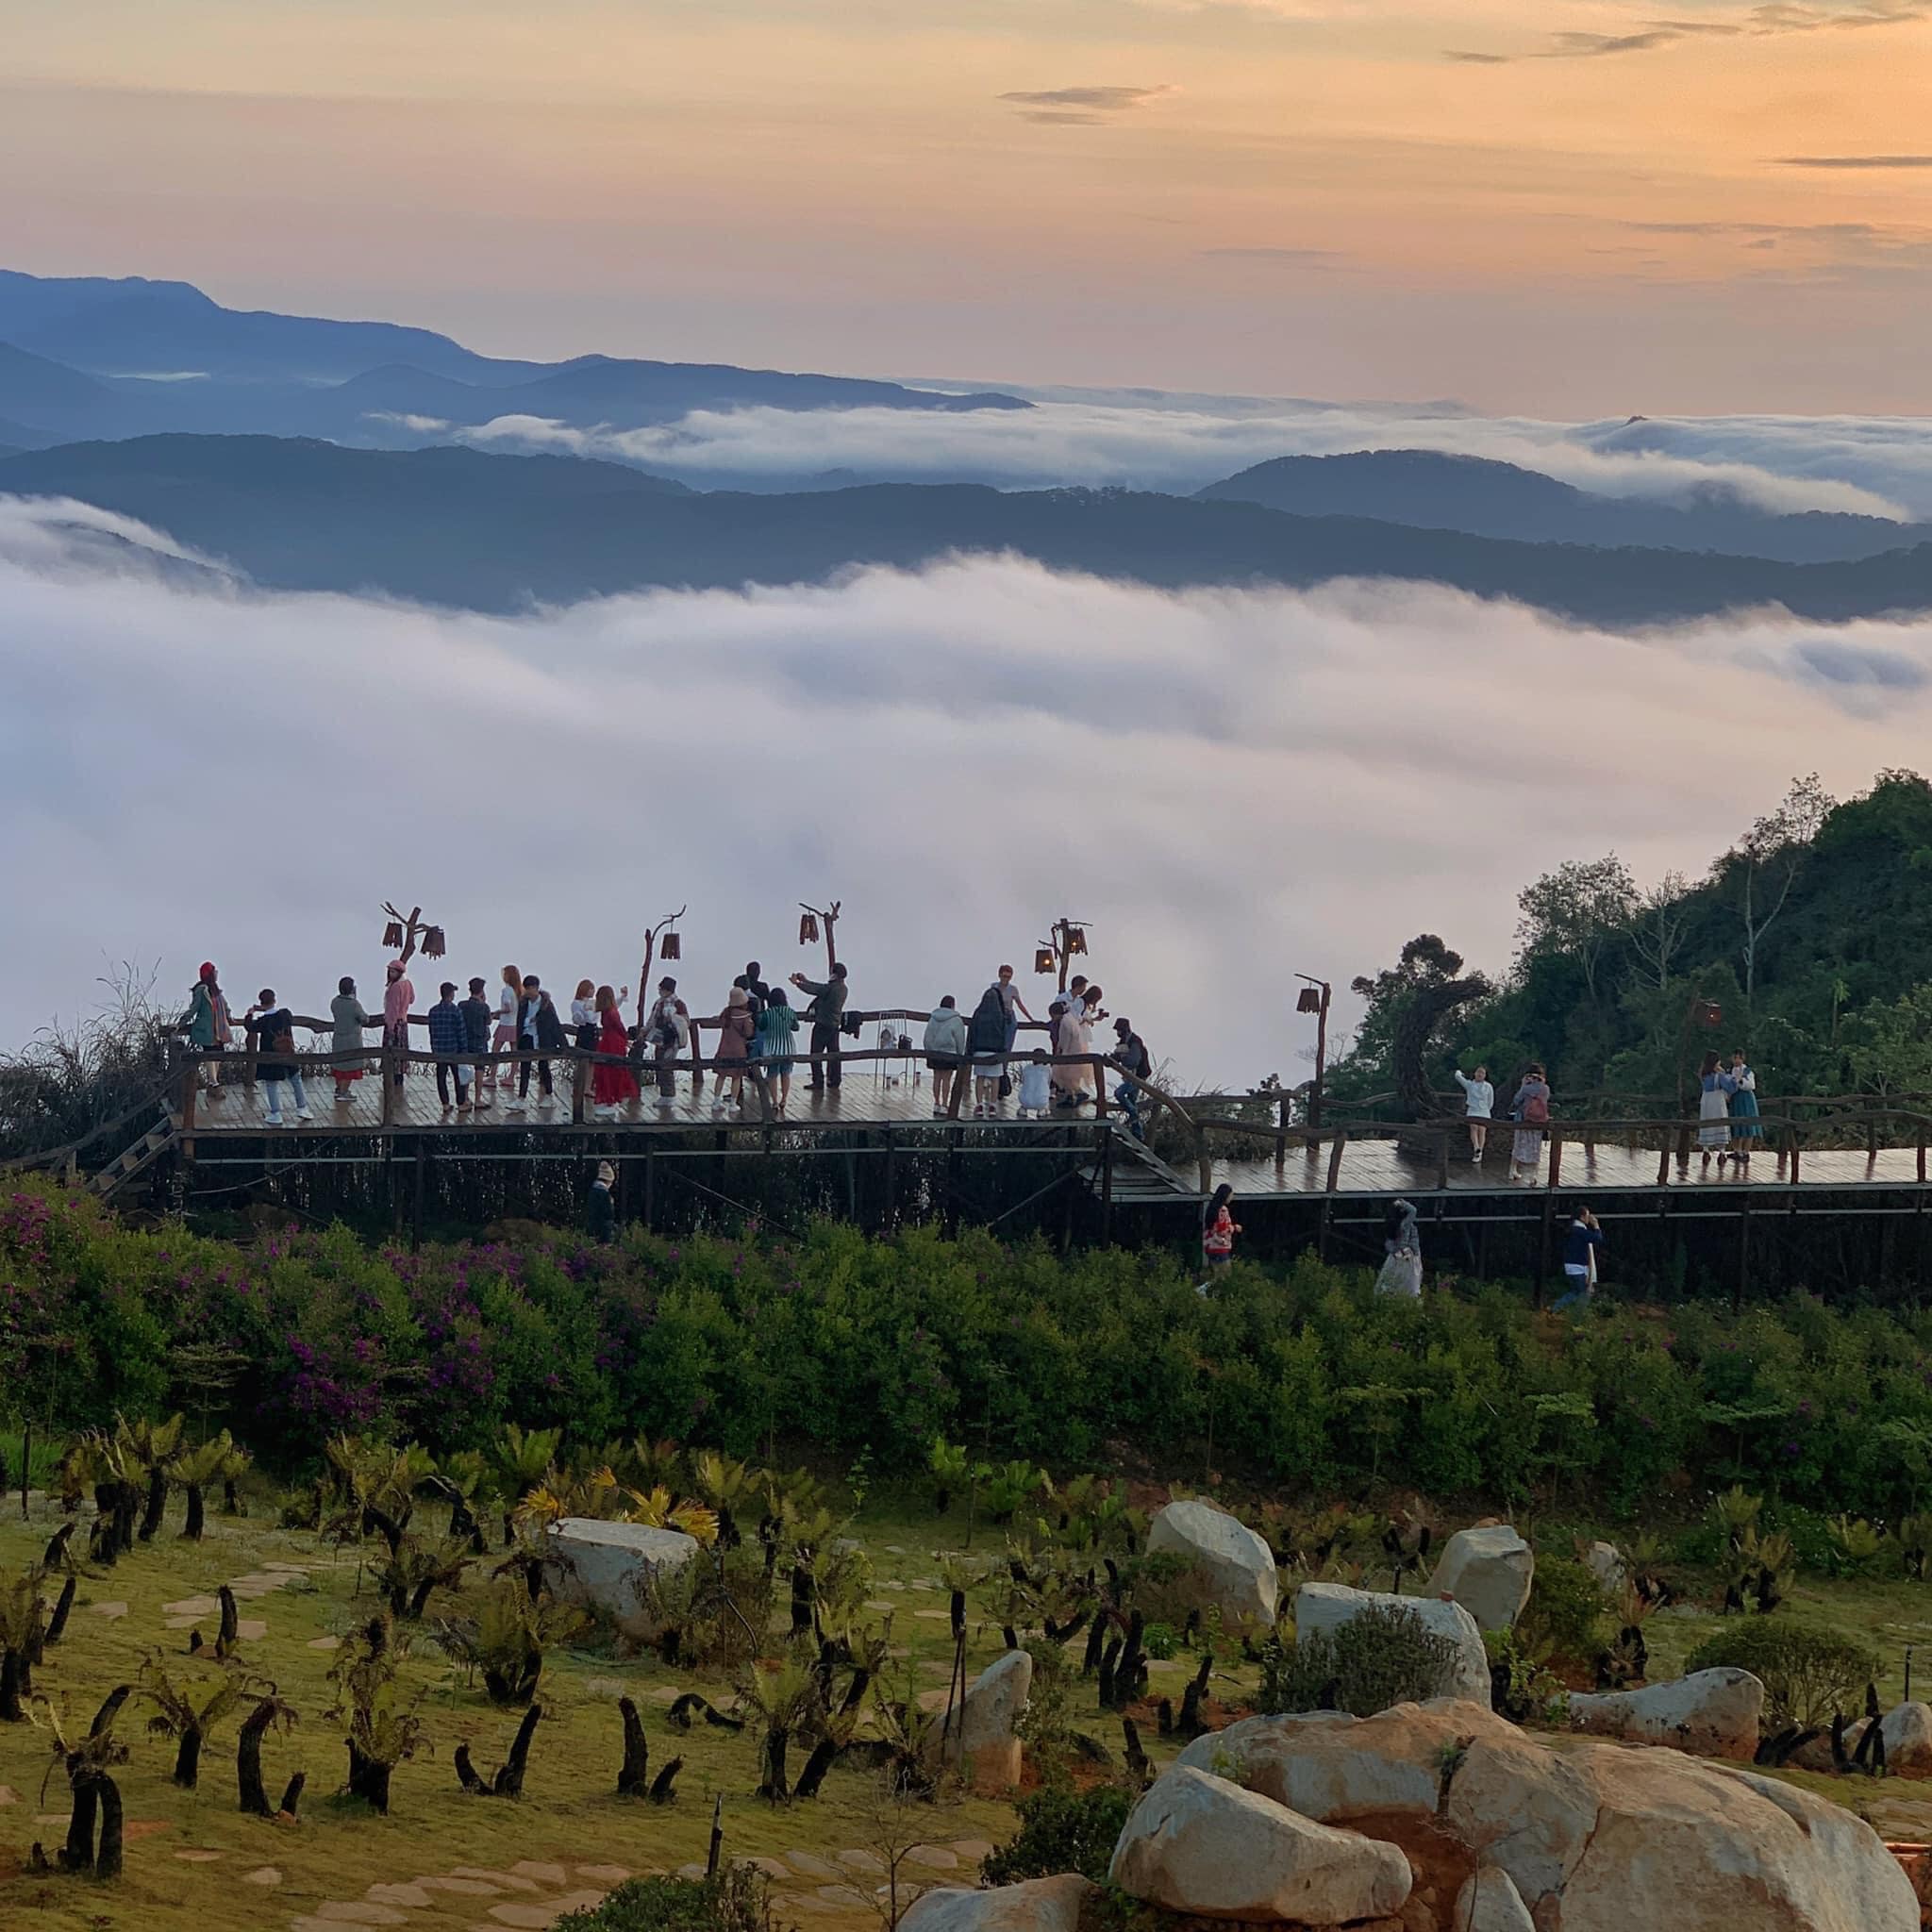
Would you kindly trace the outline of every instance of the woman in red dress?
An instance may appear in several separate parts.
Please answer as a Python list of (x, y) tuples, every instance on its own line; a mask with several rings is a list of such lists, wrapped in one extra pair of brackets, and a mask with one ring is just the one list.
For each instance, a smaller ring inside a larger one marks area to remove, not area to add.
[(591, 1079), (595, 1116), (606, 1119), (613, 1118), (621, 1105), (638, 1099), (640, 1086), (628, 1064), (629, 1040), (615, 991), (606, 984), (595, 991), (595, 1008), (599, 1017), (598, 1060)]

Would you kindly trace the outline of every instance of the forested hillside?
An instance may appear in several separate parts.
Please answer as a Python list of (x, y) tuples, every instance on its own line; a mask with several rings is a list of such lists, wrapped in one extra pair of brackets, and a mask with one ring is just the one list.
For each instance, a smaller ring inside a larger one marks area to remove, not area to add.
[[(1768, 1094), (1932, 1091), (1932, 784), (1911, 771), (1887, 771), (1863, 796), (1837, 803), (1811, 778), (1795, 780), (1780, 808), (1755, 823), (1694, 882), (1674, 874), (1643, 890), (1616, 855), (1571, 861), (1523, 890), (1517, 956), (1493, 990), (1460, 1006), (1435, 1031), (1428, 1058), (1430, 1076), (1449, 1089), (1451, 1062), (1486, 1061), (1499, 1085), (1533, 1058), (1549, 1066), (1559, 1102), (1595, 1089), (1674, 1098), (1704, 1049), (1744, 1047)], [(1332, 1084), (1341, 1097), (1386, 1091), (1392, 1083), (1394, 1032), (1418, 992), (1470, 974), (1451, 934), (1418, 936), (1392, 968), (1355, 981), (1368, 1012)]]

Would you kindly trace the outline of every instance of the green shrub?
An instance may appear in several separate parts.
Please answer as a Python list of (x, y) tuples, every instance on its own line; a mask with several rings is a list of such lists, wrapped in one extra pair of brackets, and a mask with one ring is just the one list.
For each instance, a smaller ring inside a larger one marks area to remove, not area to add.
[(1879, 1660), (1875, 1653), (1852, 1639), (1806, 1628), (1782, 1617), (1750, 1616), (1718, 1632), (1686, 1660), (1686, 1674), (1709, 1668), (1733, 1667), (1748, 1671), (1763, 1682), (1766, 1693), (1764, 1726), (1768, 1733), (1795, 1725), (1809, 1727), (1828, 1724), (1837, 1710), (1852, 1715), (1861, 1708), (1864, 1687), (1878, 1674)]
[(1431, 1632), (1413, 1609), (1392, 1605), (1370, 1607), (1331, 1632), (1312, 1632), (1289, 1643), (1274, 1638), (1263, 1647), (1263, 1671), (1256, 1708), (1266, 1714), (1307, 1712), (1322, 1707), (1324, 1690), (1333, 1684), (1332, 1707), (1363, 1718), (1404, 1702), (1436, 1697), (1457, 1654), (1453, 1641)]
[(1179, 1646), (1178, 1635), (1173, 1625), (1163, 1621), (1147, 1624), (1143, 1631), (1142, 1646), (1149, 1657), (1158, 1660), (1174, 1658)]
[(1012, 1841), (987, 1857), (981, 1868), (982, 1882), (992, 1887), (1076, 1871), (1096, 1883), (1105, 1881), (1115, 1844), (1134, 1802), (1134, 1794), (1124, 1787), (1105, 1783), (1080, 1792), (1062, 1780), (1045, 1785), (1017, 1800), (1020, 1827)]
[(662, 1876), (627, 1881), (614, 1890), (598, 1906), (568, 1915), (556, 1923), (575, 1932), (775, 1932), (765, 1876), (753, 1866), (734, 1864), (708, 1880), (692, 1880)]
[(1596, 1577), (1582, 1562), (1570, 1558), (1540, 1555), (1537, 1558), (1531, 1592), (1514, 1628), (1524, 1648), (1555, 1660), (1577, 1664), (1591, 1664), (1615, 1636), (1613, 1604)]

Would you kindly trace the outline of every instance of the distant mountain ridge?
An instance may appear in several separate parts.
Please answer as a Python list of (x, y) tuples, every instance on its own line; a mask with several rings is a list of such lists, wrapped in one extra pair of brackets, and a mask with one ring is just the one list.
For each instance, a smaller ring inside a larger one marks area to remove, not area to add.
[(1724, 490), (1704, 490), (1681, 506), (1590, 492), (1535, 471), (1490, 458), (1420, 449), (1389, 449), (1318, 456), (1293, 455), (1264, 461), (1196, 492), (1204, 500), (1254, 502), (1293, 515), (1367, 515), (1406, 525), (1525, 541), (1712, 551), (1800, 562), (1856, 558), (1932, 540), (1932, 525), (1905, 525), (1879, 517), (1828, 512), (1781, 514), (1760, 508)]
[(798, 494), (694, 493), (626, 467), (569, 458), (497, 456), (454, 446), (400, 453), (347, 449), (313, 441), (172, 435), (64, 445), (0, 460), (0, 493), (68, 496), (155, 525), (185, 546), (233, 564), (261, 585), (293, 590), (368, 591), (459, 608), (504, 610), (658, 587), (714, 588), (824, 580), (856, 564), (918, 567), (961, 554), (1017, 554), (1047, 566), (1166, 588), (1319, 584), (1345, 576), (1435, 582), (1481, 596), (1516, 599), (1568, 618), (1613, 625), (1658, 623), (1776, 603), (1802, 616), (1829, 621), (1932, 608), (1932, 542), (1853, 561), (1803, 564), (1674, 550), (1612, 549), (1495, 540), (1361, 518), (1296, 516), (1246, 502), (1068, 489), (1004, 492), (976, 485), (878, 485)]
[(434, 331), (391, 323), (336, 320), (226, 308), (188, 283), (93, 278), (48, 279), (0, 270), (0, 412), (37, 443), (165, 432), (304, 435), (371, 446), (415, 446), (435, 434), (402, 420), (414, 417), (464, 428), (505, 415), (537, 415), (578, 426), (630, 428), (676, 421), (695, 409), (878, 408), (922, 410), (1028, 409), (1032, 404), (996, 391), (957, 394), (871, 379), (588, 355), (557, 363), (486, 358)]

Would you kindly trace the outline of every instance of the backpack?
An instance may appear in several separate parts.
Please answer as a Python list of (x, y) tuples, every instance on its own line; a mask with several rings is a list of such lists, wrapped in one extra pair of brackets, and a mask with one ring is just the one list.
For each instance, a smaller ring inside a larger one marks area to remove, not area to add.
[(678, 1011), (674, 998), (661, 999), (653, 1010), (650, 1030), (653, 1043), (682, 1048), (689, 1043), (688, 1023)]
[(1526, 1124), (1546, 1124), (1550, 1119), (1548, 1100), (1545, 1096), (1533, 1094), (1524, 1100), (1522, 1117)]

